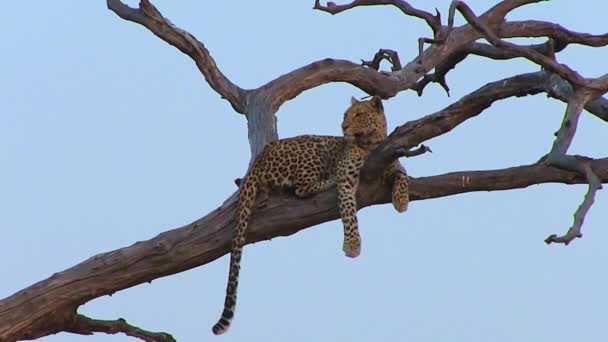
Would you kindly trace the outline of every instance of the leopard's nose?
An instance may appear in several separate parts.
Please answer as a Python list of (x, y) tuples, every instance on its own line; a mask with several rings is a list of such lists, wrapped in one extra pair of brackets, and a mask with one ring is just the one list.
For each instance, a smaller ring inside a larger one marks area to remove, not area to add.
[(343, 122), (342, 127), (343, 131), (347, 130), (349, 126), (348, 124), (344, 123)]

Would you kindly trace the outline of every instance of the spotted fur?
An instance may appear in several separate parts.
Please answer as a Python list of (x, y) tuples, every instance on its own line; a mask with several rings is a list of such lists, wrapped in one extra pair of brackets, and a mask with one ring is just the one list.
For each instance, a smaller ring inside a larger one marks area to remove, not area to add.
[[(266, 193), (275, 188), (292, 187), (297, 197), (306, 197), (326, 190), (335, 185), (337, 186), (339, 208), (344, 228), (343, 252), (351, 258), (360, 255), (361, 246), (356, 213), (356, 194), (359, 181), (359, 172), (369, 152), (387, 137), (386, 121), (380, 98), (375, 97), (370, 100), (360, 102), (353, 98), (350, 106), (345, 113), (342, 125), (344, 137), (307, 135), (275, 141), (267, 145), (257, 158), (241, 185), (230, 263), (230, 267), (224, 307), (221, 318), (212, 328), (213, 333), (218, 335), (227, 331), (233, 318), (236, 305), (238, 278), (243, 247), (245, 243), (247, 226), (257, 196), (262, 192)], [(395, 209), (401, 212), (406, 210), (409, 199), (407, 176), (397, 160), (384, 174), (384, 178), (392, 184), (392, 199)]]

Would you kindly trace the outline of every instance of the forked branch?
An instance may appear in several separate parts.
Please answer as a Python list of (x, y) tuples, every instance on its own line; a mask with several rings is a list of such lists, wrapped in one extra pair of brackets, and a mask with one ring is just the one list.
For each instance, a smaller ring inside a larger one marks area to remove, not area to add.
[(228, 100), (237, 113), (244, 113), (246, 96), (245, 91), (231, 82), (219, 69), (206, 47), (191, 34), (177, 27), (166, 18), (147, 0), (141, 0), (138, 8), (133, 8), (124, 4), (119, 0), (107, 0), (107, 7), (123, 19), (141, 24), (166, 42), (172, 45), (192, 58), (210, 86), (224, 98)]
[(402, 68), (400, 60), (397, 52), (393, 50), (387, 49), (380, 49), (374, 56), (374, 58), (370, 61), (366, 61), (362, 60), (362, 65), (366, 66), (378, 71), (380, 68), (380, 64), (383, 60), (387, 60), (391, 65), (391, 70), (394, 71), (400, 70)]
[[(585, 177), (589, 185), (588, 191), (584, 197), (583, 201), (574, 214), (574, 223), (564, 236), (551, 235), (544, 241), (548, 244), (553, 243), (562, 243), (566, 245), (570, 243), (574, 239), (582, 237), (581, 228), (587, 213), (594, 202), (595, 195), (598, 190), (602, 188), (601, 182), (591, 166), (591, 158), (567, 155), (568, 150), (576, 132), (580, 115), (585, 105), (591, 100), (598, 96), (598, 92), (590, 89), (582, 88), (575, 91), (568, 103), (561, 126), (556, 135), (556, 138), (552, 147), (544, 162), (550, 165), (577, 172)], [(599, 79), (596, 82), (603, 80)]]
[(462, 1), (453, 1), (450, 10), (450, 19), (453, 21), (454, 12), (456, 8), (470, 24), (483, 35), (485, 39), (493, 45), (519, 56), (524, 57), (561, 76), (575, 85), (584, 86), (588, 83), (583, 77), (566, 65), (557, 63), (556, 61), (532, 49), (507, 42), (502, 39), (498, 36), (484, 23), (479, 19), (466, 3)]
[(586, 180), (589, 184), (588, 190), (584, 197), (583, 201), (575, 212), (574, 217), (573, 224), (564, 235), (560, 236), (553, 234), (546, 238), (545, 241), (547, 244), (556, 243), (562, 243), (567, 245), (576, 238), (581, 238), (582, 234), (581, 229), (588, 211), (594, 203), (595, 195), (598, 190), (602, 189), (602, 184), (601, 180), (593, 169), (592, 164), (592, 159), (588, 158), (584, 158), (577, 156), (562, 156), (560, 165), (565, 165), (562, 163), (567, 163), (571, 165), (567, 169), (574, 169), (585, 176)]

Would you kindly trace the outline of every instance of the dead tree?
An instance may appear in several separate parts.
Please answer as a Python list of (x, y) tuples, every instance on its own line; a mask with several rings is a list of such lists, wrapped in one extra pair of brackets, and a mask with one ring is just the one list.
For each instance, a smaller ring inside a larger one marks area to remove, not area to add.
[[(534, 164), (487, 171), (467, 171), (411, 179), (411, 199), (421, 200), (469, 192), (516, 189), (543, 183), (588, 184), (588, 191), (574, 215), (574, 221), (564, 234), (553, 234), (544, 242), (566, 244), (582, 236), (581, 226), (597, 192), (608, 179), (608, 158), (596, 159), (567, 153), (583, 109), (608, 122), (608, 101), (601, 96), (608, 91), (608, 74), (598, 78), (588, 78), (556, 60), (556, 55), (570, 44), (598, 47), (608, 45), (608, 34), (598, 35), (574, 32), (554, 23), (539, 21), (509, 21), (504, 18), (511, 10), (542, 0), (505, 0), (478, 16), (462, 1), (453, 1), (447, 14), (447, 23), (443, 23), (439, 12), (434, 14), (415, 8), (404, 0), (358, 0), (343, 5), (314, 3), (314, 9), (335, 14), (360, 6), (386, 5), (395, 7), (406, 15), (424, 20), (433, 32), (432, 38), (419, 38), (419, 54), (411, 58), (403, 65), (396, 51), (381, 49), (369, 60), (358, 63), (328, 58), (303, 66), (254, 89), (244, 89), (233, 83), (220, 71), (207, 48), (191, 34), (175, 25), (161, 14), (148, 0), (141, 0), (138, 8), (129, 7), (118, 0), (107, 0), (107, 7), (123, 19), (140, 24), (193, 59), (208, 84), (247, 119), (252, 159), (268, 143), (278, 138), (274, 115), (283, 103), (312, 88), (331, 82), (346, 82), (370, 94), (388, 99), (406, 90), (415, 90), (421, 97), (426, 86), (435, 82), (449, 92), (446, 74), (471, 54), (496, 59), (524, 58), (538, 65), (542, 71), (518, 75), (489, 83), (442, 110), (397, 127), (385, 142), (373, 152), (364, 168), (358, 198), (360, 207), (390, 202), (390, 190), (378, 180), (382, 170), (396, 158), (420, 154), (428, 150), (422, 143), (434, 137), (447, 133), (465, 121), (480, 114), (497, 100), (542, 93), (566, 103), (562, 122), (551, 149)], [(90, 300), (159, 278), (206, 264), (228, 253), (238, 195), (234, 193), (216, 210), (188, 225), (164, 232), (152, 239), (110, 252), (96, 255), (75, 266), (55, 274), (0, 301), (0, 341), (33, 339), (60, 332), (91, 334), (95, 332), (122, 333), (150, 341), (174, 341), (170, 334), (150, 332), (130, 325), (125, 320), (107, 321), (93, 319), (77, 314), (77, 308)], [(278, 194), (269, 199), (265, 206), (257, 209), (250, 226), (249, 243), (293, 234), (305, 228), (338, 218), (335, 189), (309, 199), (298, 199), (288, 194)], [(504, 39), (515, 37), (544, 37), (545, 43), (525, 46), (511, 43)], [(380, 64), (384, 59), (392, 65), (391, 71), (380, 71)], [(463, 16), (467, 24), (454, 27), (455, 15)]]

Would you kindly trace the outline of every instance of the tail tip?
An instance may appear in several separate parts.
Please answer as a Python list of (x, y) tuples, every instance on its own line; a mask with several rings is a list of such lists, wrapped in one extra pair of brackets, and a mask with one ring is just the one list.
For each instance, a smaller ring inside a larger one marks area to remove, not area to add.
[(224, 333), (228, 330), (229, 326), (230, 325), (225, 325), (220, 322), (217, 322), (212, 328), (212, 330), (213, 334), (218, 335), (220, 335)]

